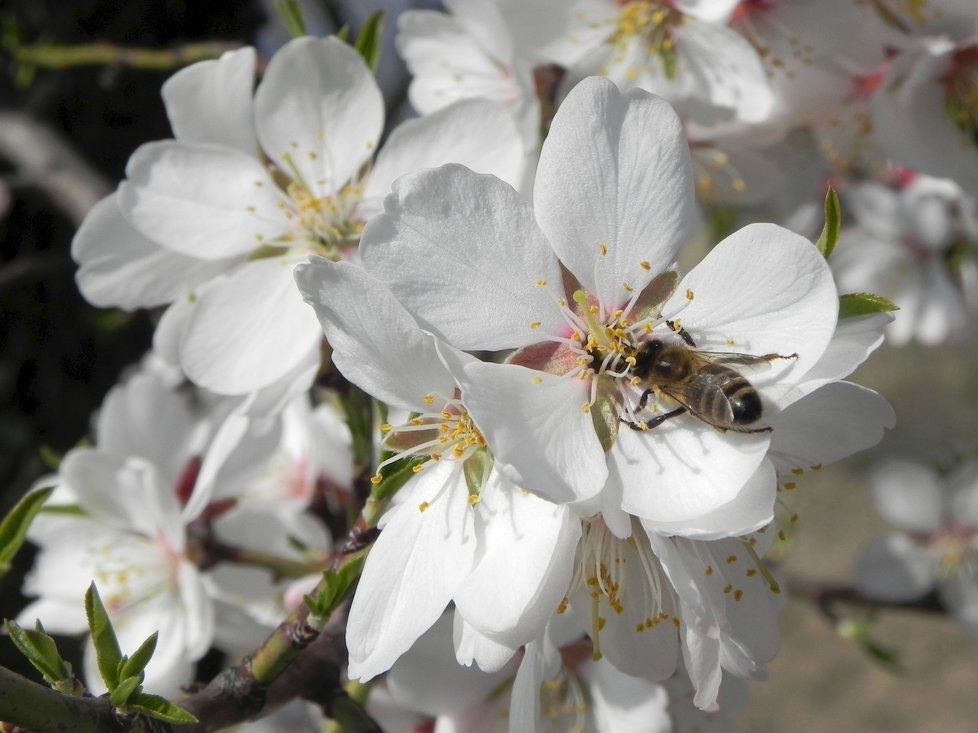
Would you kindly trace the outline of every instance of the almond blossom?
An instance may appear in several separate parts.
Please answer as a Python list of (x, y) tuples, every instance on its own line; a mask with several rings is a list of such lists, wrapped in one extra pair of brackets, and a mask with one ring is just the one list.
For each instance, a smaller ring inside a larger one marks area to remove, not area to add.
[[(765, 459), (771, 432), (718, 431), (703, 419), (684, 414), (647, 431), (626, 429), (621, 422), (638, 423), (677, 406), (659, 398), (639, 410), (643, 386), (631, 373), (639, 347), (651, 339), (680, 344), (680, 328), (703, 350), (773, 355), (768, 369), (753, 379), (770, 418), (803, 394), (795, 387), (824, 353), (836, 326), (837, 296), (827, 265), (809, 241), (772, 225), (754, 225), (732, 235), (681, 281), (670, 269), (679, 247), (693, 234), (694, 206), (689, 156), (678, 119), (665, 102), (638, 89), (622, 95), (607, 80), (591, 79), (581, 83), (560, 107), (542, 152), (531, 207), (503, 182), (453, 165), (398, 180), (383, 212), (366, 228), (361, 248), (364, 265), (383, 281), (421, 324), (457, 348), (467, 350), (518, 350), (503, 364), (468, 360), (457, 369), (467, 406), (493, 450), (498, 467), (512, 482), (554, 500), (600, 512), (619, 537), (631, 533), (626, 513), (635, 514), (662, 532), (712, 536), (745, 533), (770, 521), (775, 483), (773, 469)], [(724, 527), (696, 526), (713, 512), (729, 512), (738, 501), (753, 507)]]
[(291, 269), (313, 251), (334, 259), (351, 256), (366, 218), (378, 207), (391, 182), (403, 173), (455, 160), (518, 182), (523, 152), (508, 113), (494, 104), (472, 101), (397, 128), (374, 159), (385, 119), (379, 88), (359, 54), (336, 38), (293, 40), (272, 58), (252, 98), (254, 54), (251, 49), (188, 68), (170, 79), (163, 94), (178, 139), (144, 145), (132, 156), (119, 191), (96, 207), (77, 235), (72, 250), (80, 264), (80, 289), (98, 304), (134, 308), (170, 303), (156, 334), (156, 348), (198, 384), (220, 394), (239, 395), (266, 390), (272, 410), (308, 386), (319, 364), (320, 326), (295, 289)]
[(870, 476), (874, 503), (880, 515), (901, 532), (872, 539), (863, 549), (856, 561), (855, 572), (860, 589), (871, 597), (889, 601), (912, 601), (935, 591), (955, 621), (971, 636), (978, 636), (978, 462), (971, 459), (943, 477), (930, 467), (904, 459), (889, 459), (876, 467)]
[(874, 292), (889, 298), (901, 308), (887, 331), (892, 344), (901, 345), (914, 339), (927, 346), (968, 337), (973, 331), (974, 316), (978, 311), (978, 208), (974, 199), (952, 181), (906, 172), (895, 186), (872, 182), (856, 184), (843, 194), (856, 225), (843, 230), (832, 264), (840, 289), (849, 292)]

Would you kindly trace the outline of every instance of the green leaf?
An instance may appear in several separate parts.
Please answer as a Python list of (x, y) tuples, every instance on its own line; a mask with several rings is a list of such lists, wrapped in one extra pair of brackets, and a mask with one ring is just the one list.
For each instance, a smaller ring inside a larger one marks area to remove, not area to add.
[(824, 202), (825, 222), (821, 233), (815, 245), (827, 260), (830, 257), (837, 243), (841, 227), (841, 209), (838, 195), (834, 188), (829, 186)]
[(151, 634), (129, 658), (124, 660), (119, 671), (119, 678), (122, 679), (137, 675), (143, 671), (150, 660), (156, 648), (158, 637), (158, 631)]
[(329, 617), (345, 596), (352, 588), (361, 573), (366, 557), (366, 552), (349, 555), (340, 567), (323, 573), (323, 579), (317, 589), (315, 596), (306, 595), (304, 599), (310, 611), (309, 623), (315, 628), (324, 625)]
[(129, 710), (142, 713), (157, 719), (173, 724), (193, 724), (199, 722), (192, 714), (175, 704), (158, 695), (138, 693), (126, 704)]
[(28, 529), (33, 520), (53, 491), (54, 486), (27, 493), (0, 522), (0, 577), (10, 570), (12, 560), (25, 541)]
[(302, 9), (301, 6), (297, 0), (278, 0), (275, 6), (277, 11), (281, 16), (292, 38), (297, 38), (303, 36), (308, 35)]
[(354, 46), (364, 59), (372, 72), (376, 71), (381, 55), (383, 43), (383, 35), (385, 23), (385, 11), (377, 11), (370, 16), (362, 27)]
[(49, 684), (53, 685), (73, 677), (70, 665), (62, 659), (53, 638), (46, 634), (39, 620), (36, 625), (36, 630), (23, 629), (11, 620), (5, 620), (4, 625), (6, 631), (11, 640), (17, 648), (32, 664)]
[(900, 308), (884, 297), (867, 293), (850, 293), (840, 295), (839, 314), (839, 320), (860, 316), (894, 311)]
[(123, 707), (140, 686), (143, 680), (143, 674), (133, 676), (124, 677), (118, 685), (110, 692), (110, 701), (113, 706), (117, 708)]
[(120, 680), (118, 674), (122, 653), (110, 619), (103, 605), (94, 582), (87, 589), (85, 597), (85, 608), (92, 639), (95, 650), (98, 669), (107, 688), (112, 692), (118, 685)]

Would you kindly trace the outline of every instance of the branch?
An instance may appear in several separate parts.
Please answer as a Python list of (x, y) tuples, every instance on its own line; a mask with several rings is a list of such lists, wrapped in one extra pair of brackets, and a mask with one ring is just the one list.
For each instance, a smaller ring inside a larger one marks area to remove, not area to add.
[(116, 65), (142, 69), (159, 70), (175, 69), (199, 61), (217, 58), (227, 51), (238, 49), (242, 44), (233, 42), (211, 41), (185, 44), (163, 49), (118, 46), (110, 43), (99, 43), (72, 45), (64, 45), (49, 43), (17, 46), (11, 50), (17, 61), (25, 65), (53, 69), (62, 69), (80, 66), (103, 65)]
[(103, 698), (78, 697), (62, 694), (28, 679), (4, 667), (0, 667), (0, 720), (14, 723), (19, 727), (40, 733), (69, 730), (75, 733), (120, 733), (136, 730), (117, 716), (108, 700)]
[(841, 603), (871, 609), (902, 610), (941, 614), (947, 614), (946, 610), (934, 592), (920, 598), (909, 601), (893, 601), (881, 600), (867, 596), (852, 584), (833, 581), (823, 581), (796, 576), (786, 576), (785, 582), (792, 596), (811, 602), (827, 620), (834, 624), (839, 623), (842, 619), (835, 605)]
[(15, 112), (0, 113), (0, 155), (14, 165), (25, 180), (43, 190), (71, 219), (77, 227), (91, 207), (110, 192), (112, 187), (107, 180), (90, 166), (56, 133), (38, 121), (24, 114)]

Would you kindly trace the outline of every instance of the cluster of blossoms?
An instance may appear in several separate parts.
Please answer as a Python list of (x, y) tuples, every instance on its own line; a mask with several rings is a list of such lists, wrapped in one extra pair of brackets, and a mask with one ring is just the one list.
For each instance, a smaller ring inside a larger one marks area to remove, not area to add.
[[(252, 48), (182, 69), (162, 89), (175, 138), (137, 149), (118, 190), (93, 209), (73, 242), (80, 289), (96, 305), (132, 309), (164, 306), (152, 356), (165, 366), (144, 369), (110, 394), (98, 419), (96, 445), (68, 453), (55, 480), (58, 511), (37, 521), (31, 535), (43, 549), (25, 590), (40, 597), (20, 615), (66, 633), (85, 629), (79, 601), (89, 581), (97, 582), (126, 647), (162, 630), (146, 685), (173, 693), (208, 648), (244, 654), (302, 595), (285, 581), (327, 568), (333, 541), (394, 470), (409, 464), (411, 475), (391, 498), (345, 614), (349, 678), (373, 682), (368, 707), (395, 730), (434, 720), (437, 730), (722, 730), (777, 650), (781, 585), (764, 557), (779, 535), (776, 503), (801, 474), (876, 444), (895, 417), (879, 394), (843, 380), (882, 343), (882, 331), (931, 343), (964, 332), (978, 300), (974, 62), (978, 12), (935, 3), (718, 0), (450, 0), (446, 12), (410, 11), (400, 17), (397, 46), (414, 75), (409, 99), (421, 116), (395, 126), (379, 147), (385, 118), (380, 91), (361, 55), (337, 38), (293, 40), (271, 58), (256, 88)], [(808, 211), (831, 176), (854, 218), (831, 261), (806, 238)], [(685, 274), (676, 263), (731, 204), (745, 220), (768, 216), (789, 226), (754, 222), (726, 236)], [(352, 435), (330, 405), (354, 387), (381, 403), (377, 430)], [(898, 298), (906, 314), (840, 312), (840, 293), (874, 292)], [(959, 149), (953, 156), (927, 136), (906, 136), (940, 111)], [(937, 520), (920, 528), (946, 548)], [(785, 170), (805, 150), (804, 175)]]
[[(622, 89), (643, 88), (664, 98), (680, 113), (689, 143), (698, 197), (708, 212), (730, 205), (745, 207), (744, 218), (775, 219), (808, 237), (817, 232), (818, 193), (828, 179), (856, 200), (850, 211), (859, 227), (865, 228), (861, 190), (881, 184), (903, 189), (910, 180), (933, 180), (964, 220), (974, 221), (978, 191), (978, 7), (951, 0), (861, 2), (857, 0), (722, 0), (657, 2), (653, 0), (492, 0), (449, 0), (446, 13), (411, 10), (400, 17), (398, 47), (413, 73), (410, 101), (424, 115), (460, 99), (487, 98), (509, 106), (531, 157), (539, 148), (539, 131), (577, 82), (591, 74), (606, 76)], [(895, 298), (932, 299), (946, 305), (910, 308), (899, 314), (892, 333), (900, 343), (912, 336), (929, 345), (972, 331), (978, 286), (971, 274), (978, 253), (978, 244), (970, 230), (955, 232), (954, 258), (944, 256), (945, 241), (930, 255), (930, 240), (909, 255), (918, 233), (888, 221), (888, 229), (869, 234), (882, 248), (869, 245), (848, 248), (846, 286)], [(901, 281), (909, 256), (920, 270), (935, 271), (919, 288)], [(914, 212), (903, 217), (908, 221), (928, 213)]]

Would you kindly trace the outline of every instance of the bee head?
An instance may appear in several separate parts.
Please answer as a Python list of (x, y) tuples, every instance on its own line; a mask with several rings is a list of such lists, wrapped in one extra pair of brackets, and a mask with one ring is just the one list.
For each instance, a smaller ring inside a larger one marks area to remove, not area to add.
[(666, 343), (658, 339), (651, 339), (640, 344), (634, 354), (635, 362), (631, 370), (632, 374), (640, 379), (647, 379), (650, 375), (658, 358), (666, 347)]

